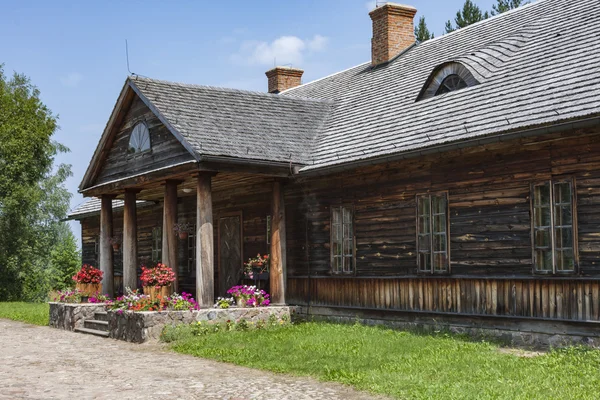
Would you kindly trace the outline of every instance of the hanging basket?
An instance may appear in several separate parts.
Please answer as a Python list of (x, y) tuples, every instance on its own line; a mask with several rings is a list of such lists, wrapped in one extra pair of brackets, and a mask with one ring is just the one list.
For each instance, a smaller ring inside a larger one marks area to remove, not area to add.
[(97, 293), (102, 293), (102, 284), (100, 283), (96, 284), (90, 283), (76, 283), (76, 290), (78, 290), (83, 293), (82, 294), (83, 297), (90, 297), (96, 294)]
[(114, 251), (118, 251), (120, 248), (120, 244), (118, 243), (113, 243), (112, 246)]
[(178, 232), (179, 239), (183, 240), (187, 239), (189, 234), (187, 233), (189, 232)]
[(143, 293), (146, 295), (150, 296), (151, 300), (153, 301), (157, 300), (159, 295), (160, 295), (162, 299), (166, 298), (172, 294), (172, 284), (167, 286), (158, 287), (154, 286), (144, 286), (143, 289)]

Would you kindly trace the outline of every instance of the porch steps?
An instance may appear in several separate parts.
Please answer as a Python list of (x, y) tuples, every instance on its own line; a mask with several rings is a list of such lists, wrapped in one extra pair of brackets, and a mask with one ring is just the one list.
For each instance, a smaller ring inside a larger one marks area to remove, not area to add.
[(102, 337), (109, 337), (109, 333), (105, 331), (100, 331), (100, 330), (85, 328), (75, 328), (74, 330), (75, 332), (89, 334)]
[(75, 332), (90, 334), (102, 337), (109, 337), (108, 326), (108, 319), (107, 312), (94, 312), (94, 319), (88, 319), (84, 320), (84, 327), (80, 328), (75, 328)]

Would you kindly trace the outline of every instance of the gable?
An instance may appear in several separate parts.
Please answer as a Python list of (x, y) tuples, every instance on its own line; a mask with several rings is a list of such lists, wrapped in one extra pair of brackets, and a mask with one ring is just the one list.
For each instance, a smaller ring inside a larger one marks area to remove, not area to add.
[[(113, 138), (106, 143), (109, 147), (106, 151), (106, 155), (102, 162), (93, 185), (97, 185), (145, 173), (157, 169), (179, 164), (180, 162), (195, 161), (190, 153), (137, 95), (134, 95), (129, 105), (123, 104), (123, 117), (111, 133)], [(131, 131), (138, 122), (143, 122), (147, 125), (150, 137), (151, 148), (149, 151), (137, 154), (132, 154), (128, 152)]]

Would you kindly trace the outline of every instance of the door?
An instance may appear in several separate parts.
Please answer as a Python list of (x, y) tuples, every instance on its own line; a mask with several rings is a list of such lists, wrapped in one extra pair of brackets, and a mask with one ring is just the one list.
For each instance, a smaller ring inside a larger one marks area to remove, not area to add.
[(227, 296), (227, 290), (233, 286), (239, 284), (242, 273), (242, 217), (241, 212), (239, 213), (224, 215), (219, 218), (218, 230), (219, 242), (218, 257), (219, 255), (218, 288), (218, 296), (223, 297)]

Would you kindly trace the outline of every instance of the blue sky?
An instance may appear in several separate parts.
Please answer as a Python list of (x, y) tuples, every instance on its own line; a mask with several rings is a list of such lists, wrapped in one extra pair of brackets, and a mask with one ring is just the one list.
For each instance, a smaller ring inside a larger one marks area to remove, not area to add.
[[(71, 152), (58, 157), (57, 162), (72, 164), (74, 175), (66, 184), (73, 195), (71, 205), (75, 206), (84, 200), (77, 189), (126, 77), (125, 38), (129, 44), (129, 59), (132, 72), (159, 79), (261, 91), (266, 91), (265, 71), (273, 66), (275, 57), (278, 64), (290, 64), (305, 70), (303, 81), (307, 82), (370, 60), (371, 22), (367, 12), (374, 7), (375, 1), (358, 0), (170, 1), (0, 1), (1, 18), (0, 31), (0, 62), (8, 75), (15, 71), (26, 74), (41, 91), (41, 98), (59, 118), (60, 129), (54, 139), (69, 147)], [(453, 17), (465, 0), (402, 0), (418, 9), (417, 17), (424, 15), (431, 30), (438, 36), (442, 34), (445, 22)], [(496, 0), (474, 0), (482, 9), (489, 10)], [(79, 238), (79, 223), (72, 223), (73, 231)]]

